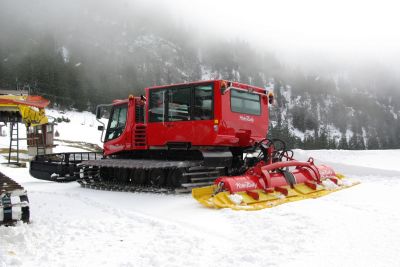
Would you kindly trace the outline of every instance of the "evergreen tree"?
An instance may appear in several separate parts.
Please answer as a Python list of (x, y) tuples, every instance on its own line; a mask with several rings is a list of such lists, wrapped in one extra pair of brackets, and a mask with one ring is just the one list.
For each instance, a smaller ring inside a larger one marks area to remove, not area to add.
[(358, 149), (357, 137), (355, 133), (354, 132), (350, 139), (348, 143), (348, 146), (350, 150), (354, 150)]
[(358, 133), (356, 137), (357, 139), (357, 149), (361, 150), (365, 150), (366, 148), (363, 136), (359, 134)]
[(324, 127), (321, 131), (320, 135), (317, 137), (319, 137), (317, 141), (317, 147), (320, 149), (329, 148), (329, 144), (328, 139), (327, 129)]
[(309, 135), (307, 135), (306, 137), (305, 135), (304, 141), (304, 145), (303, 143), (304, 149), (316, 149), (315, 138), (313, 136)]
[(345, 150), (349, 149), (349, 146), (346, 135), (347, 134), (343, 133), (339, 142), (338, 148), (341, 149)]
[(338, 148), (337, 145), (336, 141), (334, 137), (330, 138), (328, 140), (328, 149), (336, 149)]
[(378, 139), (376, 134), (370, 134), (367, 143), (367, 149), (380, 149), (380, 147)]
[(274, 96), (278, 106), (280, 107), (283, 105), (280, 105), (282, 95), (281, 92), (281, 88), (282, 86), (280, 81), (278, 81), (274, 83), (274, 89), (273, 87)]

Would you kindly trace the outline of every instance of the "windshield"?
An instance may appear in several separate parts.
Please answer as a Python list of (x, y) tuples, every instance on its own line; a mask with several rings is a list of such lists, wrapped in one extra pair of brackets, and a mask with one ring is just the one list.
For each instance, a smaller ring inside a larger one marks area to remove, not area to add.
[(120, 136), (124, 130), (125, 128), (127, 116), (127, 105), (121, 105), (113, 108), (108, 128), (105, 139), (106, 141), (114, 139)]

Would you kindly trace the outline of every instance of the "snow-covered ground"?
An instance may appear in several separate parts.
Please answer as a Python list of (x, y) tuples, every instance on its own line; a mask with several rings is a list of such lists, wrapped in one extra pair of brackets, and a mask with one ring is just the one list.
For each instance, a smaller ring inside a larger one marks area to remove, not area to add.
[[(97, 146), (103, 147), (100, 139), (101, 133), (96, 127), (101, 124), (97, 122), (94, 114), (87, 112), (66, 111), (64, 112), (52, 109), (46, 110), (50, 123), (55, 119), (64, 117), (70, 119), (70, 122), (56, 122), (54, 129), (60, 135), (55, 137), (57, 146), (55, 147), (54, 152), (55, 153), (66, 151), (65, 149), (70, 149), (67, 151), (83, 151), (77, 148), (78, 144), (73, 147), (69, 146), (61, 141), (64, 140), (78, 142), (85, 142), (99, 145)], [(9, 139), (9, 127), (2, 127), (2, 136), (0, 136), (0, 148), (8, 148), (10, 140)], [(26, 138), (26, 130), (24, 124), (19, 124), (20, 138)], [(27, 149), (26, 141), (20, 141), (20, 149)], [(101, 120), (106, 124), (106, 118)]]
[[(29, 176), (27, 168), (9, 168), (2, 164), (0, 171), (20, 182), (28, 191), (31, 210), (31, 224), (19, 224), (14, 227), (0, 227), (0, 266), (241, 266), (400, 266), (400, 214), (398, 206), (400, 202), (400, 166), (398, 162), (400, 150), (376, 151), (308, 151), (296, 150), (297, 155), (303, 160), (312, 155), (318, 163), (331, 164), (338, 172), (361, 181), (360, 185), (321, 198), (289, 203), (270, 209), (249, 212), (227, 210), (213, 210), (204, 208), (188, 195), (157, 195), (146, 193), (107, 192), (80, 188), (77, 183), (60, 184), (37, 180)], [(99, 137), (96, 124), (90, 128), (90, 119), (82, 126), (82, 115), (76, 114), (76, 118), (64, 126), (59, 125), (60, 139), (97, 143)], [(58, 150), (69, 150), (68, 144), (64, 144)], [(7, 141), (1, 140), (0, 146), (4, 147)]]

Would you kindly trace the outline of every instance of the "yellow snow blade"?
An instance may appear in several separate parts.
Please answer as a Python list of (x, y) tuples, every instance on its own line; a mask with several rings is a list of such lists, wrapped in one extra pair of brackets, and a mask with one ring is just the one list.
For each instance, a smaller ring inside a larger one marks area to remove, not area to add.
[(264, 190), (253, 190), (252, 192), (258, 194), (258, 201), (245, 192), (239, 192), (231, 195), (229, 192), (225, 191), (214, 194), (216, 191), (216, 185), (205, 187), (192, 189), (192, 196), (203, 205), (210, 208), (230, 208), (234, 210), (258, 210), (273, 207), (285, 203), (312, 198), (316, 198), (359, 184), (358, 181), (342, 178), (342, 176), (338, 176), (340, 185), (334, 186), (327, 184), (318, 185), (315, 191), (305, 184), (296, 184), (293, 189), (288, 186), (284, 187), (288, 192), (287, 196), (275, 190), (267, 194)]

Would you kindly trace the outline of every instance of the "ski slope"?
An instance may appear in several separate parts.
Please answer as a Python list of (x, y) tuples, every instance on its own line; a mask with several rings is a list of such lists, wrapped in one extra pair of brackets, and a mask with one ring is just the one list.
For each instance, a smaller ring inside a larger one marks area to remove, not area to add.
[[(313, 156), (317, 163), (325, 163), (334, 167), (338, 172), (361, 181), (360, 185), (321, 198), (289, 203), (270, 209), (249, 212), (227, 210), (213, 210), (204, 208), (188, 195), (165, 195), (144, 193), (107, 192), (81, 188), (76, 182), (61, 184), (37, 180), (31, 177), (26, 168), (11, 168), (1, 163), (0, 171), (22, 184), (28, 191), (31, 210), (31, 224), (19, 224), (14, 227), (0, 227), (0, 266), (230, 266), (400, 266), (400, 214), (398, 206), (400, 202), (400, 167), (396, 159), (400, 158), (400, 150), (376, 151), (306, 151), (298, 150), (294, 152), (301, 160)], [(80, 122), (81, 117), (77, 116), (69, 125), (58, 125), (62, 139), (77, 141), (79, 136), (95, 143), (100, 138), (92, 129), (98, 127)], [(56, 151), (73, 150), (63, 143)], [(9, 137), (1, 137), (0, 146), (4, 148)]]

